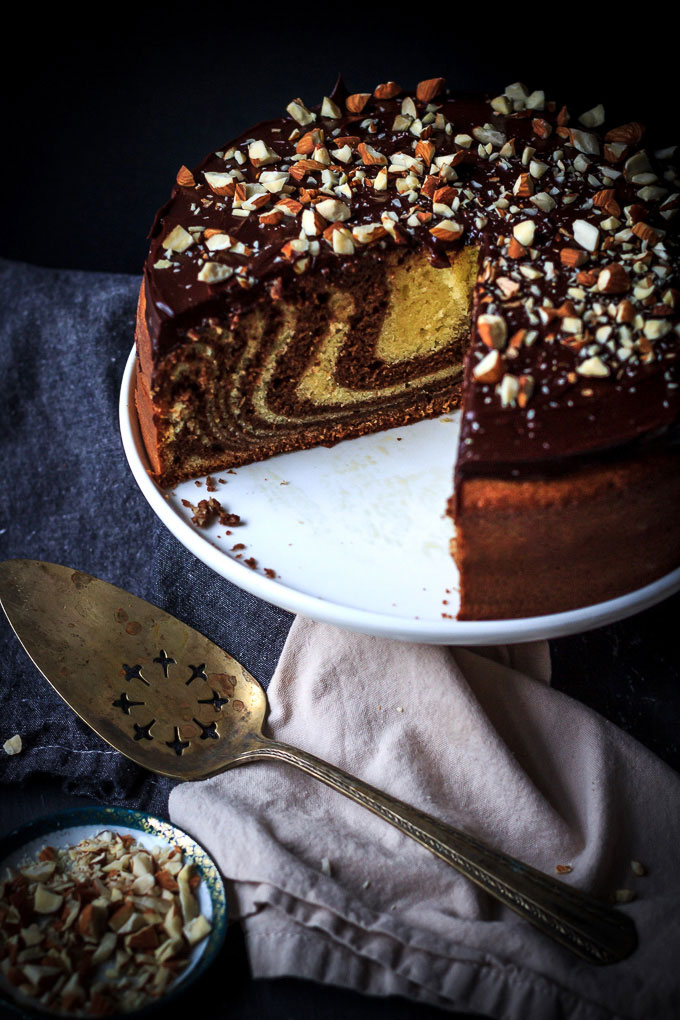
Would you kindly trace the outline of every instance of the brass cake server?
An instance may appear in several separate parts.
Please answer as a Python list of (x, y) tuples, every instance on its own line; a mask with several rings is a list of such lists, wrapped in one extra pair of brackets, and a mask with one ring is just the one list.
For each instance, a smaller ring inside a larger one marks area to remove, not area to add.
[(247, 762), (271, 760), (292, 764), (377, 814), (442, 859), (553, 939), (593, 964), (609, 964), (628, 957), (638, 944), (634, 922), (621, 911), (555, 879), (410, 806), (310, 754), (262, 735), (266, 707), (266, 695), (258, 683), (235, 659), (187, 625), (149, 603), (103, 581), (68, 567), (32, 560), (0, 562), (0, 602), (25, 651), (60, 696), (101, 737), (134, 762), (154, 772), (184, 780), (203, 779)]

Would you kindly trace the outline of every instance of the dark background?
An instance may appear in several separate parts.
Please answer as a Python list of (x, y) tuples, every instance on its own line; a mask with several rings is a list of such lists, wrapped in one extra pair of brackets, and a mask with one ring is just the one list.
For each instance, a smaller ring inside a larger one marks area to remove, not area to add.
[[(310, 106), (330, 92), (339, 71), (352, 91), (367, 91), (390, 78), (411, 89), (423, 78), (444, 75), (451, 87), (498, 93), (518, 79), (579, 113), (603, 101), (610, 124), (638, 119), (661, 147), (680, 137), (677, 35), (657, 10), (639, 9), (635, 25), (621, 6), (601, 15), (587, 5), (569, 6), (450, 4), (313, 4), (185, 3), (105, 6), (44, 11), (25, 4), (5, 26), (3, 65), (3, 150), (0, 220), (0, 257), (53, 267), (139, 273), (146, 253), (146, 236), (157, 208), (167, 199), (180, 164), (192, 165), (258, 120), (283, 115), (287, 102), (299, 95)], [(680, 595), (643, 615), (597, 632), (551, 642), (555, 684), (630, 731), (675, 768), (680, 768), (680, 740), (677, 727), (680, 650), (676, 637)], [(248, 982), (246, 957), (238, 933), (232, 930), (216, 976), (180, 1001), (180, 1015), (311, 1018), (434, 1018), (445, 1014), (401, 1001), (374, 1002), (345, 991), (317, 989), (299, 981)], [(38, 785), (0, 794), (15, 823), (74, 802), (42, 779)]]
[(613, 124), (637, 118), (652, 128), (660, 146), (678, 136), (678, 36), (659, 11), (639, 11), (634, 23), (620, 5), (601, 15), (590, 5), (459, 4), (438, 2), (314, 4), (205, 3), (186, 0), (180, 3), (62, 8), (14, 7), (12, 27), (5, 26), (4, 140), (0, 256), (51, 266), (139, 273), (146, 251), (145, 238), (156, 210), (167, 198), (180, 164), (192, 165), (258, 120), (284, 115), (286, 103), (299, 95), (309, 105), (322, 101), (341, 71), (352, 91), (368, 91), (381, 81), (395, 80), (407, 89), (426, 77), (445, 76), (450, 87), (498, 92), (517, 79), (581, 113), (602, 101)]

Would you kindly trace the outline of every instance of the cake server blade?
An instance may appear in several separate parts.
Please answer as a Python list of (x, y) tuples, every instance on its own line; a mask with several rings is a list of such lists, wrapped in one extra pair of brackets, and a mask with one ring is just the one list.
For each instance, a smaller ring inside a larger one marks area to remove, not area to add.
[(188, 780), (206, 776), (215, 766), (216, 718), (230, 713), (230, 741), (237, 742), (263, 721), (266, 704), (264, 691), (237, 661), (198, 632), (149, 603), (88, 574), (59, 565), (26, 559), (0, 563), (0, 602), (25, 651), (58, 694), (102, 738), (138, 764), (154, 772)]
[(626, 958), (637, 946), (636, 929), (630, 916), (418, 810), (308, 753), (262, 735), (267, 696), (255, 679), (232, 657), (192, 628), (147, 602), (94, 577), (68, 567), (31, 560), (0, 562), (0, 602), (22, 645), (42, 674), (72, 709), (107, 742), (141, 766), (161, 774), (187, 780), (204, 778), (248, 762), (273, 760), (295, 766), (378, 815), (439, 857), (556, 941), (592, 963), (607, 964)]

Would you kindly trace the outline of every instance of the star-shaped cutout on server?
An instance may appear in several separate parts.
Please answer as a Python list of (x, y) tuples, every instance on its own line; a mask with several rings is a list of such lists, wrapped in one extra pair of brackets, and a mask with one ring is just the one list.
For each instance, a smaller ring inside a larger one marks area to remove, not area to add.
[(179, 730), (177, 726), (174, 727), (174, 737), (173, 741), (166, 741), (166, 746), (174, 750), (177, 755), (181, 756), (185, 748), (189, 746), (189, 741), (180, 741)]
[(207, 681), (207, 676), (205, 672), (205, 662), (197, 666), (192, 664), (188, 664), (193, 673), (186, 682), (187, 686), (197, 679), (202, 679)]
[(194, 718), (193, 721), (200, 727), (201, 731), (200, 739), (219, 739), (219, 735), (216, 728), (216, 722), (212, 721), (206, 725)]
[(144, 704), (144, 702), (138, 702), (130, 700), (124, 691), (120, 696), (120, 698), (112, 703), (114, 707), (118, 707), (128, 716), (132, 707), (140, 706)]
[(143, 727), (134, 722), (135, 733), (134, 738), (136, 741), (144, 739), (150, 741), (154, 739), (150, 732), (151, 729), (157, 720), (153, 719)]
[(155, 657), (153, 661), (162, 665), (165, 677), (168, 678), (168, 667), (173, 664), (176, 664), (176, 660), (170, 656), (167, 655), (164, 649), (160, 649), (159, 656)]
[(129, 682), (135, 679), (141, 680), (145, 685), (150, 686), (148, 681), (143, 676), (141, 672), (141, 664), (136, 664), (131, 666), (124, 662), (122, 666), (125, 674), (125, 680)]
[(208, 699), (198, 699), (197, 704), (208, 704), (213, 706), (215, 712), (219, 712), (224, 704), (228, 703), (230, 699), (219, 697), (218, 692), (212, 689), (212, 697)]

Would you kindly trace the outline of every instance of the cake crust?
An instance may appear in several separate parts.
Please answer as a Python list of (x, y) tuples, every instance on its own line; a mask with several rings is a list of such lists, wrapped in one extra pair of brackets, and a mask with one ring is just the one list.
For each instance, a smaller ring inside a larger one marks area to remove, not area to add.
[(680, 506), (680, 450), (669, 450), (613, 462), (577, 467), (557, 478), (512, 479), (484, 477), (463, 480), (456, 508), (449, 504), (456, 521), (456, 537), (451, 549), (461, 576), (459, 620), (518, 618), (568, 611), (605, 601), (646, 586), (680, 565), (680, 515), (672, 510)]

